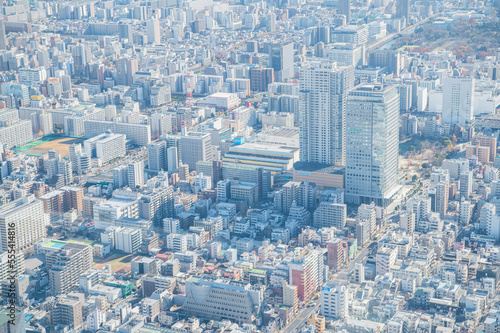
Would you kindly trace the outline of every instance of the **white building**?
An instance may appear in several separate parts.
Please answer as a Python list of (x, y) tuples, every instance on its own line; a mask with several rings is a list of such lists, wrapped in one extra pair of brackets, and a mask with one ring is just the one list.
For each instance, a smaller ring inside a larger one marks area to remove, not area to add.
[(450, 77), (443, 80), (443, 98), (442, 121), (443, 124), (456, 125), (464, 126), (472, 121), (474, 110), (474, 95), (475, 79), (470, 77)]
[[(37, 199), (32, 195), (23, 197), (8, 203), (0, 206), (0, 250), (5, 251), (12, 249), (18, 252), (28, 250), (33, 247), (34, 243), (46, 236), (46, 227), (49, 221), (48, 217), (44, 212), (44, 206), (42, 201)], [(14, 232), (15, 236), (14, 242), (8, 237), (9, 231)]]
[(379, 275), (383, 275), (389, 272), (390, 268), (395, 262), (397, 258), (397, 252), (398, 254), (397, 248), (395, 248), (383, 247), (378, 250), (376, 256), (376, 274)]
[(144, 164), (143, 160), (138, 160), (140, 161), (133, 162), (128, 164), (127, 169), (128, 186), (133, 189), (139, 186), (139, 187), (144, 185)]
[(317, 209), (315, 210), (313, 219), (314, 221), (314, 226), (318, 228), (331, 227), (335, 227), (339, 229), (344, 228), (346, 221), (347, 214), (346, 216), (347, 209), (345, 204), (340, 204), (328, 202), (321, 202)]
[(6, 122), (0, 125), (0, 141), (4, 146), (8, 148), (25, 144), (32, 140), (33, 140), (32, 127), (31, 121), (27, 120), (20, 120), (14, 121)]
[(336, 63), (326, 62), (311, 62), (304, 65), (300, 74), (299, 126), (300, 130), (300, 161), (314, 163), (344, 165), (345, 161), (345, 121), (347, 93), (354, 85), (353, 66), (338, 67)]
[(221, 109), (228, 110), (232, 109), (236, 107), (242, 102), (236, 93), (225, 93), (219, 92), (211, 95), (203, 99), (197, 103), (198, 106), (202, 106), (213, 107), (217, 109)]
[(353, 44), (347, 43), (332, 43), (328, 55), (328, 60), (332, 62), (336, 62), (348, 66), (354, 66), (354, 68), (364, 63), (365, 51), (364, 46), (357, 46)]
[(170, 218), (164, 218), (163, 221), (163, 228), (164, 232), (168, 234), (172, 233), (177, 234), (175, 233), (180, 233), (180, 222), (178, 219)]
[(321, 293), (321, 314), (328, 319), (335, 319), (344, 320), (348, 315), (348, 287), (344, 286), (336, 285), (336, 283), (332, 281), (328, 281), (322, 288)]
[(171, 251), (179, 252), (183, 252), (187, 251), (187, 239), (186, 235), (182, 234), (171, 233), (167, 235), (166, 240), (166, 244), (167, 248), (173, 250)]
[(114, 232), (115, 249), (120, 250), (127, 253), (133, 253), (139, 250), (142, 244), (142, 231), (138, 229), (130, 228), (117, 228)]
[(147, 35), (147, 39), (148, 43), (157, 45), (161, 43), (160, 26), (160, 22), (156, 19), (152, 19), (147, 21), (146, 25)]
[(113, 159), (125, 156), (126, 152), (126, 136), (123, 134), (116, 134), (108, 132), (102, 134), (86, 140), (84, 142), (84, 148), (86, 153), (93, 157), (99, 158), (103, 162), (101, 163), (106, 163)]

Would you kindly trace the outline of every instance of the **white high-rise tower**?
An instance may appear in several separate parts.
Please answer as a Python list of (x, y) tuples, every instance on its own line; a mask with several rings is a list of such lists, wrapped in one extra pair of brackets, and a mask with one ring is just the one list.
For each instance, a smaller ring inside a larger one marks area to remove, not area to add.
[(451, 125), (452, 126), (457, 125), (464, 126), (472, 121), (474, 109), (474, 92), (475, 82), (474, 78), (468, 77), (450, 77), (443, 80), (443, 94), (442, 123)]
[(301, 161), (314, 163), (344, 165), (345, 161), (345, 109), (348, 91), (354, 87), (353, 66), (339, 66), (335, 63), (329, 62), (310, 62), (303, 67), (300, 76), (299, 127), (300, 125), (300, 157)]

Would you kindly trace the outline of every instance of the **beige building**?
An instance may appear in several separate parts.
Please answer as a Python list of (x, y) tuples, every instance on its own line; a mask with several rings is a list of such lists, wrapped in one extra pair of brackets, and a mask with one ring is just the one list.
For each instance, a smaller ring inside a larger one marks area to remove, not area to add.
[(315, 327), (315, 332), (320, 333), (322, 333), (326, 328), (326, 321), (324, 316), (313, 314), (307, 320), (307, 324), (310, 325), (314, 325)]
[(52, 325), (68, 325), (76, 331), (81, 327), (83, 322), (82, 309), (82, 302), (78, 299), (66, 297), (59, 297), (52, 312)]

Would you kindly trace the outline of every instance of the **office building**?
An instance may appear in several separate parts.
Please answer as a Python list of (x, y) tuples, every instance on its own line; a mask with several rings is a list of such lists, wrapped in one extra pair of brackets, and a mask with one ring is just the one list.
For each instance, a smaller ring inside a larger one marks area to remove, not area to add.
[(228, 151), (224, 156), (222, 160), (225, 162), (237, 163), (241, 165), (252, 165), (274, 173), (281, 173), (282, 171), (291, 170), (294, 163), (299, 161), (299, 149), (281, 145), (254, 143), (243, 143), (245, 144), (231, 146)]
[(167, 148), (167, 169), (169, 173), (174, 173), (178, 171), (179, 164), (178, 153), (177, 147), (169, 147), (171, 148)]
[(345, 110), (348, 91), (352, 88), (354, 83), (353, 68), (349, 66), (337, 68), (337, 64), (328, 62), (311, 62), (304, 65), (300, 75), (299, 125), (300, 129), (300, 160), (304, 162), (341, 165), (345, 165)]
[(449, 177), (459, 180), (461, 174), (464, 172), (469, 170), (469, 161), (466, 159), (462, 158), (460, 159), (447, 159), (442, 162), (441, 168), (444, 169), (448, 170), (449, 174)]
[(167, 161), (166, 142), (163, 140), (152, 142), (152, 143), (148, 145), (148, 170), (156, 172), (163, 170), (167, 171)]
[(435, 211), (439, 213), (440, 214), (440, 218), (444, 218), (447, 213), (448, 209), (449, 197), (449, 183), (447, 182), (441, 182), (436, 185), (435, 190), (436, 195), (435, 198)]
[(113, 185), (115, 189), (117, 189), (128, 185), (128, 166), (126, 165), (121, 165), (112, 169), (113, 179)]
[(497, 211), (496, 206), (490, 203), (486, 203), (481, 207), (480, 212), (479, 225), (479, 229), (486, 231), (487, 234), (491, 234), (491, 232), (494, 228), (492, 223), (496, 222), (495, 218), (497, 214)]
[(350, 21), (351, 1), (352, 0), (339, 0), (338, 3), (337, 13), (345, 16), (346, 18), (346, 24), (349, 25)]
[(249, 72), (250, 80), (250, 90), (254, 92), (267, 91), (268, 89), (268, 85), (274, 82), (274, 68), (250, 68)]
[(338, 285), (333, 281), (329, 281), (322, 287), (321, 294), (321, 308), (320, 312), (325, 318), (330, 319), (343, 320), (347, 318), (349, 305), (348, 302), (348, 287), (344, 286)]
[[(263, 289), (259, 287), (253, 287), (248, 284), (233, 282), (225, 282), (221, 280), (211, 281), (203, 280), (197, 277), (192, 277), (186, 281), (185, 290), (186, 298), (181, 310), (184, 313), (189, 315), (207, 318), (212, 318), (216, 320), (229, 319), (238, 323), (252, 323), (254, 318), (261, 315), (261, 308), (264, 300)], [(198, 299), (201, 294), (206, 296), (202, 299)]]
[(474, 109), (474, 99), (475, 79), (471, 77), (449, 77), (443, 79), (443, 93), (442, 116), (442, 124), (446, 124), (452, 127), (455, 125), (465, 126), (468, 124), (470, 125), (473, 119)]
[[(340, 25), (330, 30), (330, 42), (333, 43), (339, 43), (337, 42), (354, 44), (357, 46), (361, 46), (367, 43), (368, 39), (368, 29), (366, 25)], [(341, 1), (347, 1), (343, 0)]]
[(246, 201), (249, 207), (256, 207), (259, 201), (259, 191), (258, 184), (248, 182), (232, 181), (230, 187), (230, 195), (231, 199), (242, 199)]
[(399, 189), (398, 178), (399, 136), (399, 97), (395, 86), (371, 85), (363, 85), (351, 91), (347, 102), (346, 151), (346, 201), (357, 204), (374, 202), (377, 206), (386, 207), (392, 200)]
[(130, 24), (119, 23), (118, 25), (118, 29), (119, 35), (120, 40), (127, 40), (128, 43), (132, 43), (133, 41), (133, 34), (132, 25)]
[(332, 62), (336, 62), (342, 65), (349, 66), (357, 67), (363, 65), (364, 61), (365, 54), (365, 50), (364, 46), (357, 46), (353, 44), (349, 43), (333, 43), (328, 53), (328, 60)]
[[(58, 161), (57, 166), (58, 170), (58, 174), (61, 175), (62, 181), (61, 185), (69, 185), (72, 183), (73, 179), (72, 169), (72, 165), (71, 161), (67, 159), (63, 159), (63, 160)], [(55, 187), (58, 188), (60, 187), (60, 183), (58, 181)]]
[(370, 240), (371, 239), (370, 232), (371, 230), (370, 225), (368, 221), (361, 221), (356, 224), (356, 229), (355, 233), (357, 241), (358, 247), (361, 248), (365, 246)]
[(116, 85), (132, 86), (134, 82), (133, 81), (133, 76), (138, 70), (138, 60), (129, 58), (121, 58), (116, 61)]
[[(388, 71), (396, 76), (400, 76), (399, 75), (403, 66), (401, 55), (399, 51), (395, 50), (382, 50), (376, 49), (370, 51), (368, 55), (368, 65), (371, 67), (384, 67)], [(414, 96), (416, 98), (416, 92)]]
[(274, 70), (275, 77), (275, 81), (279, 82), (293, 77), (295, 73), (294, 72), (294, 45), (292, 41), (287, 41), (285, 42), (277, 43), (273, 43), (269, 45), (269, 65), (268, 67)]
[(405, 19), (406, 25), (409, 25), (410, 7), (410, 0), (397, 0), (396, 3), (396, 17), (399, 18)]
[(189, 165), (190, 170), (196, 170), (196, 163), (199, 161), (211, 161), (213, 158), (213, 154), (211, 142), (211, 138), (210, 134), (201, 133), (195, 132), (190, 132), (185, 136), (180, 137), (181, 153), (182, 162)]
[(260, 198), (271, 190), (271, 173), (258, 166), (247, 165), (243, 165), (238, 163), (234, 163), (224, 162), (221, 169), (222, 175), (221, 179), (228, 180), (236, 179), (245, 182), (249, 182), (258, 184), (258, 193)]
[(490, 136), (486, 135), (478, 135), (473, 138), (472, 143), (474, 145), (484, 147), (488, 147), (489, 149), (489, 162), (494, 162), (497, 151), (497, 137), (493, 135)]
[[(12, 249), (18, 252), (26, 252), (32, 250), (34, 243), (46, 236), (46, 226), (48, 223), (48, 217), (44, 212), (43, 202), (32, 195), (23, 197), (0, 206), (0, 250), (5, 251)], [(14, 240), (13, 246), (11, 246), (13, 240), (8, 237), (12, 225), (14, 225), (14, 231), (16, 236)]]
[(461, 225), (468, 225), (471, 219), (472, 215), (473, 206), (470, 201), (469, 201), (462, 197), (461, 200), (460, 205), (459, 220)]
[(372, 203), (370, 204), (362, 204), (358, 207), (358, 211), (357, 218), (361, 221), (365, 221), (367, 222), (370, 229), (370, 238), (375, 234), (377, 226), (376, 223), (376, 206)]
[(147, 21), (146, 25), (147, 35), (147, 39), (149, 44), (159, 45), (161, 42), (161, 33), (159, 20), (155, 19), (152, 19)]

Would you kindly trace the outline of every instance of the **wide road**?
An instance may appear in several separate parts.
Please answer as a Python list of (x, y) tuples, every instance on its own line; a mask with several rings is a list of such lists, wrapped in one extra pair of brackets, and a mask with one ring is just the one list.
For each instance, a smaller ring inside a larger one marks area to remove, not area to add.
[(376, 247), (377, 243), (376, 241), (372, 241), (367, 247), (363, 249), (355, 259), (349, 262), (349, 265), (339, 272), (335, 274), (334, 275), (332, 280), (347, 280), (352, 271), (353, 271), (355, 264), (360, 263), (364, 264), (364, 259), (365, 259), (367, 255), (371, 254), (371, 251)]
[(314, 307), (304, 308), (294, 320), (283, 332), (286, 333), (295, 333), (299, 331), (303, 326), (307, 320), (307, 319), (311, 314), (315, 313), (320, 306), (320, 298), (318, 298), (317, 303)]

